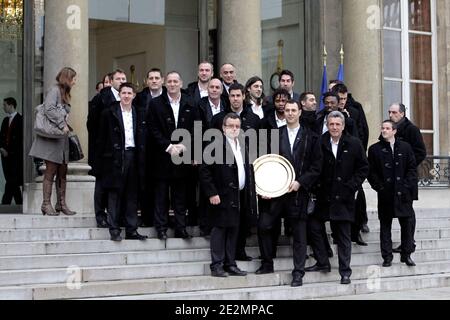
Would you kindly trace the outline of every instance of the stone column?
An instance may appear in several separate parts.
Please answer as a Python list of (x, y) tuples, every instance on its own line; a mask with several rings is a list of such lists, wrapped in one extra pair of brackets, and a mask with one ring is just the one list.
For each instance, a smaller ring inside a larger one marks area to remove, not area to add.
[(345, 81), (355, 98), (362, 104), (366, 114), (370, 131), (369, 145), (377, 141), (379, 134), (379, 129), (383, 114), (382, 87), (383, 82), (382, 75), (382, 64), (381, 25), (381, 0), (368, 0), (364, 1), (356, 0), (343, 0), (342, 4), (343, 20), (343, 29), (342, 34), (345, 53)]
[[(51, 85), (55, 83), (55, 77), (62, 67), (71, 67), (76, 70), (78, 82), (72, 91), (72, 111), (70, 117), (70, 123), (79, 138), (86, 156), (88, 151), (86, 122), (88, 110), (89, 60), (89, 31), (88, 0), (45, 0), (45, 33), (44, 56), (44, 90), (47, 90)], [(86, 157), (83, 162), (88, 162)]]
[[(71, 111), (69, 122), (80, 139), (85, 157), (80, 163), (69, 164), (67, 191), (66, 196), (69, 207), (79, 213), (93, 213), (93, 195), (95, 178), (86, 174), (90, 168), (87, 164), (87, 157), (88, 151), (86, 123), (88, 110), (89, 58), (89, 29), (88, 0), (45, 0), (45, 33), (44, 74), (44, 91), (54, 84), (57, 73), (64, 67), (72, 67), (77, 73), (77, 83), (72, 92)], [(42, 177), (36, 177), (36, 183), (26, 184), (24, 190), (24, 203), (23, 207), (24, 213), (39, 213), (42, 199)], [(55, 190), (52, 195), (54, 204), (56, 200)]]
[(261, 17), (261, 0), (221, 0), (219, 3), (219, 64), (228, 63), (232, 63), (237, 69), (237, 73), (238, 81), (245, 84), (248, 79), (255, 75), (262, 76), (261, 57), (262, 40)]

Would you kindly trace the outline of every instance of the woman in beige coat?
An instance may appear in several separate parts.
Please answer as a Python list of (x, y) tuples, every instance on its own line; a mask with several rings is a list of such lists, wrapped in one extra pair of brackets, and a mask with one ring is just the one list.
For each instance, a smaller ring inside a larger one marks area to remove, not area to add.
[[(70, 112), (71, 88), (76, 84), (76, 73), (72, 68), (64, 67), (58, 74), (56, 78), (57, 83), (48, 90), (44, 102), (44, 111), (50, 122), (62, 130), (66, 133), (65, 137), (57, 139), (36, 136), (29, 154), (31, 156), (45, 160), (46, 168), (44, 175), (43, 186), (43, 200), (41, 208), (43, 215), (56, 216), (61, 212), (67, 215), (73, 215), (77, 213), (68, 209), (65, 201), (66, 195), (66, 178), (69, 159), (69, 148), (68, 133), (70, 132), (67, 121)], [(56, 180), (57, 202), (54, 209), (51, 203), (52, 185), (55, 177), (56, 174)]]

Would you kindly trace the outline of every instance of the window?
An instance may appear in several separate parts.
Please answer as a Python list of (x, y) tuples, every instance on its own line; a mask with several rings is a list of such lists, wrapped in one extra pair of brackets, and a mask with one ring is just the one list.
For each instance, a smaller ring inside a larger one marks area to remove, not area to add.
[(387, 109), (391, 103), (401, 101), (407, 106), (407, 116), (421, 129), (427, 148), (428, 154), (439, 154), (438, 106), (437, 97), (436, 43), (435, 0), (383, 0), (383, 14), (384, 18), (383, 33), (384, 75), (384, 117), (388, 116)]

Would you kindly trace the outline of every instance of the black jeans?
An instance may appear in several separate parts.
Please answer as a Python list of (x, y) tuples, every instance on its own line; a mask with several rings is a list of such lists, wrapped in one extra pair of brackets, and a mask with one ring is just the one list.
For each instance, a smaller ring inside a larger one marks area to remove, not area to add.
[[(412, 216), (408, 217), (398, 218), (400, 224), (401, 230), (401, 255), (404, 256), (408, 255), (414, 252), (415, 247), (414, 242), (414, 220)], [(392, 250), (392, 237), (391, 233), (392, 227), (392, 222), (393, 218), (384, 218), (380, 220), (380, 241), (381, 251), (383, 259), (388, 261), (392, 261), (393, 257)]]

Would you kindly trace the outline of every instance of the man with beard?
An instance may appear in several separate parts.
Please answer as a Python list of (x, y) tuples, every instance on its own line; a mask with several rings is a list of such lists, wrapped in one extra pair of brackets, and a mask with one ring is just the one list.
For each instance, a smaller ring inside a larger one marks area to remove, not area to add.
[(301, 117), (300, 119), (301, 125), (310, 129), (314, 131), (314, 129), (316, 125), (316, 118), (317, 102), (314, 93), (310, 92), (305, 92), (300, 95), (300, 96), (299, 100), (301, 105), (302, 111)]
[(264, 114), (267, 109), (265, 106), (263, 109), (264, 96), (265, 98), (264, 91), (264, 87), (262, 79), (256, 76), (254, 76), (248, 80), (245, 86), (245, 93), (246, 97), (245, 102), (247, 106), (249, 106), (255, 115), (259, 116), (260, 120), (264, 118)]
[(211, 63), (205, 61), (200, 63), (198, 67), (198, 81), (189, 84), (186, 90), (187, 94), (193, 99), (195, 106), (199, 103), (201, 99), (208, 96), (208, 85), (214, 74), (213, 67)]
[[(115, 102), (120, 101), (119, 89), (121, 85), (127, 81), (126, 75), (124, 71), (120, 69), (116, 69), (112, 74), (111, 86), (105, 86), (100, 93), (94, 97), (91, 103), (87, 119), (88, 139), (89, 150), (88, 159), (88, 163), (93, 169), (96, 165), (94, 160), (96, 151), (96, 143), (99, 133), (100, 117), (102, 112), (107, 109)], [(96, 176), (96, 179), (94, 195), (94, 207), (96, 218), (98, 228), (108, 228), (107, 217), (105, 211), (107, 207), (107, 201), (108, 197), (103, 187), (103, 183), (99, 180), (102, 179), (96, 174), (95, 170), (92, 170), (92, 175)]]

